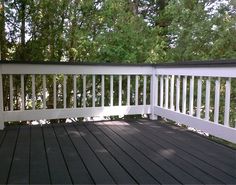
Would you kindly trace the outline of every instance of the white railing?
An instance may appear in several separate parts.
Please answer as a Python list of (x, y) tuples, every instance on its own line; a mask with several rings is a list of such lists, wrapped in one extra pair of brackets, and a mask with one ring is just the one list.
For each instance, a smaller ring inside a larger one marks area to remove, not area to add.
[(235, 114), (236, 104), (230, 102), (236, 102), (236, 64), (200, 65), (168, 65), (164, 66), (158, 65), (90, 65), (88, 64), (80, 65), (64, 63), (57, 64), (49, 63), (18, 63), (2, 62), (0, 65), (0, 127), (3, 128), (3, 123), (12, 121), (69, 118), (124, 115), (145, 114), (149, 114), (151, 119), (155, 119), (159, 116), (167, 118), (232, 142), (236, 143)]
[[(138, 114), (151, 114), (151, 107), (147, 100), (151, 98), (146, 96), (147, 87), (153, 70), (151, 66), (123, 66), (119, 65), (115, 66), (107, 65), (90, 65), (36, 64), (9, 64), (5, 63), (0, 65), (0, 91), (1, 103), (0, 107), (1, 113), (1, 124), (3, 128), (3, 122), (16, 121), (65, 118), (83, 117), (108, 116)], [(139, 94), (141, 82), (144, 87), (142, 93)], [(16, 88), (17, 84), (13, 82), (18, 81), (20, 88)], [(20, 102), (20, 106), (15, 106), (17, 101)], [(70, 102), (66, 99), (70, 95)], [(36, 84), (41, 84), (41, 87), (37, 87)], [(58, 80), (60, 74), (62, 81)], [(68, 85), (68, 79), (70, 83), (71, 89)], [(139, 101), (142, 94), (142, 102)], [(8, 84), (3, 88), (3, 84)], [(118, 93), (113, 91), (118, 89)], [(118, 98), (113, 96), (118, 94)], [(70, 89), (68, 95), (68, 87)], [(7, 92), (5, 88), (9, 89)], [(52, 101), (48, 102), (50, 98)]]
[(217, 63), (219, 64), (210, 63), (203, 65), (199, 64), (185, 65), (160, 66), (156, 67), (157, 78), (156, 83), (158, 95), (157, 102), (155, 102), (154, 110), (154, 114), (158, 115), (205, 132), (232, 142), (236, 143), (236, 131), (235, 126), (236, 118), (234, 118), (236, 114), (236, 66), (232, 61), (229, 63)]

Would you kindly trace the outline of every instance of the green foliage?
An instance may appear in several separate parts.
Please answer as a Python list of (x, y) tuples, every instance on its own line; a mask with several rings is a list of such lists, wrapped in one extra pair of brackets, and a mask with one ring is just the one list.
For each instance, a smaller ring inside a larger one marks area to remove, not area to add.
[(67, 0), (53, 1), (45, 0), (41, 1), (33, 0), (11, 0), (7, 1), (1, 1), (1, 18), (0, 23), (5, 29), (0, 29), (1, 41), (1, 56), (5, 59), (28, 60), (46, 60), (60, 61), (64, 60), (77, 61), (141, 63), (146, 62), (151, 63), (171, 61), (236, 58), (235, 38), (236, 30), (235, 26), (236, 18), (235, 5), (232, 0), (221, 2), (217, 0), (212, 1), (188, 0), (160, 0), (156, 1), (138, 0), (89, 0), (85, 1), (79, 0)]
[(203, 1), (189, 1), (182, 0), (178, 1), (171, 1), (167, 7), (165, 13), (168, 18), (172, 21), (168, 28), (169, 35), (171, 42), (171, 48), (168, 52), (167, 56), (169, 57), (169, 60), (179, 61), (186, 60), (196, 60), (219, 59), (235, 58), (236, 56), (235, 39), (234, 35), (236, 34), (235, 21), (235, 13), (230, 5), (220, 5), (214, 9), (206, 8), (209, 7), (209, 2), (208, 4)]

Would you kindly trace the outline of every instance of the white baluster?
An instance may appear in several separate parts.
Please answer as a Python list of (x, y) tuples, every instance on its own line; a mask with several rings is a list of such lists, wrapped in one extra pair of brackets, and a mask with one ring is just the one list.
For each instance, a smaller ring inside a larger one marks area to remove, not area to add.
[(24, 110), (25, 108), (25, 101), (24, 88), (24, 76), (22, 73), (21, 78), (21, 110)]
[(135, 77), (135, 104), (137, 107), (138, 103), (138, 95), (139, 81), (139, 77), (137, 74)]
[(224, 125), (228, 127), (231, 125), (229, 125), (230, 109), (230, 101), (231, 85), (231, 78), (228, 78), (226, 81), (225, 89), (226, 87), (225, 96), (225, 103), (224, 118)]
[(186, 103), (187, 89), (187, 76), (184, 76), (183, 81), (183, 87), (182, 102), (182, 113), (186, 114)]
[(201, 105), (202, 91), (202, 77), (199, 77), (198, 80), (198, 84), (197, 99), (197, 117), (200, 118), (201, 116)]
[(180, 76), (178, 76), (176, 80), (176, 111), (179, 112), (180, 112)]
[(101, 86), (102, 90), (101, 88), (101, 97), (102, 95), (101, 99), (102, 103), (101, 101), (101, 106), (104, 107), (104, 98), (105, 86), (104, 75), (102, 75), (102, 79)]
[(173, 74), (171, 77), (171, 83), (170, 98), (170, 109), (173, 110), (174, 110), (174, 87), (175, 77)]
[(94, 75), (93, 74), (92, 81), (92, 107), (95, 107), (95, 100), (96, 96), (95, 87), (96, 83), (95, 85), (96, 80), (96, 76)]
[(74, 74), (73, 77), (73, 98), (74, 108), (78, 107), (77, 106), (77, 75)]
[(53, 75), (53, 108), (56, 109), (57, 107), (57, 86), (56, 79), (56, 75)]
[(13, 111), (13, 76), (12, 75), (8, 76), (11, 78), (9, 78), (10, 82), (10, 111)]
[(113, 75), (110, 75), (110, 106), (113, 106)]
[(146, 105), (146, 90), (147, 86), (146, 85), (147, 81), (147, 77), (148, 76), (144, 75), (143, 89), (143, 105)]
[(127, 106), (131, 105), (130, 104), (130, 75), (128, 75), (127, 78)]
[(220, 78), (219, 78), (215, 80), (215, 94), (214, 109), (214, 123), (218, 123), (219, 119), (219, 114), (220, 98)]
[[(4, 109), (3, 96), (3, 78), (2, 80), (3, 77), (1, 73), (0, 74), (0, 129), (1, 131), (4, 127), (3, 113)], [(0, 73), (1, 71), (1, 66), (0, 68)]]
[(168, 109), (169, 107), (169, 76), (167, 76), (169, 75), (165, 76), (165, 108)]
[(164, 90), (163, 87), (164, 82), (163, 75), (161, 75), (160, 80), (160, 107), (163, 107), (163, 97), (164, 99), (163, 95), (164, 91), (163, 93)]
[(194, 77), (193, 75), (190, 79), (190, 90), (189, 105), (189, 115), (193, 115), (193, 110), (194, 96)]
[(86, 75), (83, 75), (83, 107), (86, 107)]
[(211, 85), (210, 82), (211, 78), (209, 77), (206, 81), (206, 92), (205, 107), (206, 107), (205, 110), (205, 120), (209, 120), (210, 118), (209, 114), (210, 108), (210, 89), (211, 91), (210, 86)]
[(67, 105), (66, 98), (67, 100), (67, 77), (68, 76), (64, 75), (63, 86), (63, 99), (64, 109), (66, 109)]
[(35, 103), (36, 99), (35, 92), (35, 76), (33, 73), (32, 78), (32, 109), (35, 110)]
[(119, 75), (119, 106), (122, 106), (122, 75)]

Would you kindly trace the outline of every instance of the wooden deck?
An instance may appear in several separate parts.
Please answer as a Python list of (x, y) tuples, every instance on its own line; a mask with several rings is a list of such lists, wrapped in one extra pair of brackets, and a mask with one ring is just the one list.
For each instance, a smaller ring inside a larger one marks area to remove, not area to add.
[(4, 131), (0, 131), (0, 184), (110, 184), (236, 184), (236, 151), (208, 140), (202, 137), (182, 129), (173, 126), (161, 124), (156, 121), (142, 120), (137, 121), (118, 121), (89, 123), (39, 126), (15, 126), (7, 127)]

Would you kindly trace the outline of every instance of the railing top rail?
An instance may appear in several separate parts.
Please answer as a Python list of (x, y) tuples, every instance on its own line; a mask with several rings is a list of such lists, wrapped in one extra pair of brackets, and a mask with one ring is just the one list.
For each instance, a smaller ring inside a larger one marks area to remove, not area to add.
[(140, 67), (144, 66), (151, 67), (156, 65), (154, 64), (148, 64), (142, 63), (144, 64), (130, 63), (107, 63), (103, 62), (97, 63), (91, 62), (76, 62), (78, 61), (72, 62), (66, 62), (48, 61), (16, 61), (10, 60), (8, 61), (4, 60), (0, 60), (0, 64), (26, 64), (45, 65), (67, 65), (84, 66), (142, 66)]
[(184, 68), (201, 67), (232, 67), (236, 66), (236, 59), (228, 59), (226, 60), (219, 60), (199, 61), (186, 61), (171, 63), (156, 64), (155, 66), (159, 68)]
[(146, 63), (142, 64), (132, 63), (109, 63), (101, 62), (97, 63), (91, 62), (76, 62), (78, 61), (72, 62), (67, 62), (47, 61), (25, 61), (7, 60), (0, 60), (0, 64), (29, 64), (42, 65), (40, 64), (47, 65), (69, 65), (88, 66), (145, 66), (163, 68), (173, 68), (180, 67), (178, 68), (189, 67), (187, 68), (196, 67), (229, 67), (236, 66), (236, 59), (228, 59), (226, 60), (220, 60), (196, 61), (187, 61), (175, 62), (171, 62), (155, 64), (150, 64)]

